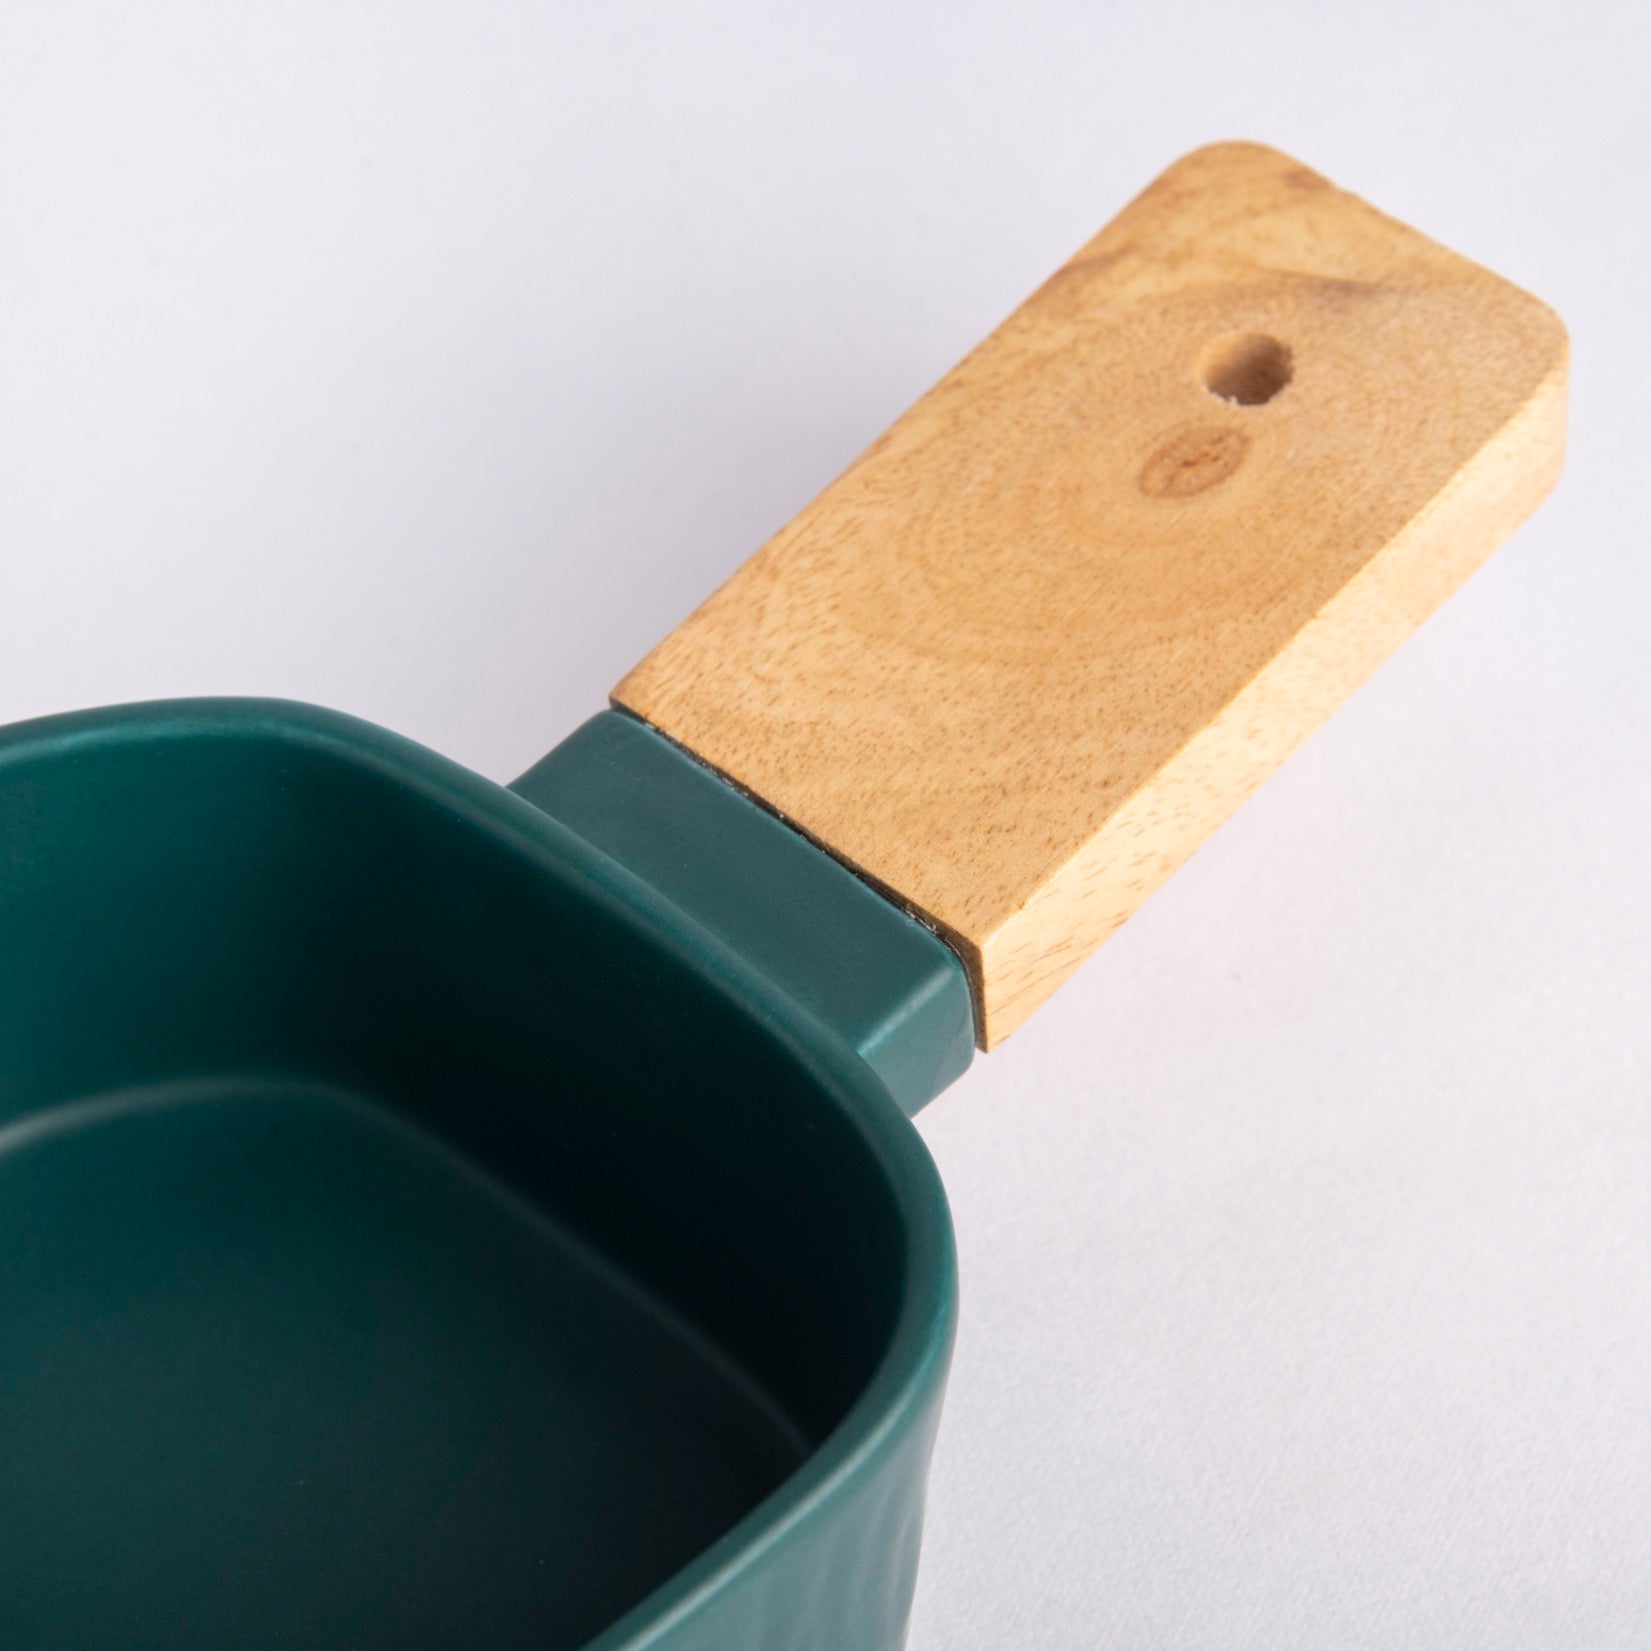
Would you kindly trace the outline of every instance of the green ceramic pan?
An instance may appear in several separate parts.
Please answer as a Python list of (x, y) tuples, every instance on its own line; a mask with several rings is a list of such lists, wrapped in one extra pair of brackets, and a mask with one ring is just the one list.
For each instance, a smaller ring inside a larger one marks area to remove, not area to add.
[[(0, 732), (0, 1641), (29, 1651), (524, 1648), (540, 1651), (892, 1651), (903, 1642), (956, 1301), (947, 1204), (909, 1115), (968, 1065), (989, 984), (967, 934), (936, 929), (820, 846), (626, 709), (604, 710), (508, 790), (350, 717), (280, 702), (202, 699), (54, 716)], [(1282, 159), (1246, 149), (1193, 157), (1150, 197), (1183, 225), (1191, 195), (1252, 227), (1278, 206)], [(1094, 348), (1128, 333), (1092, 256)], [(1027, 391), (1027, 409), (1055, 427), (1100, 418)], [(1216, 419), (1245, 415), (1218, 387), (1190, 385)], [(1029, 379), (1086, 348), (1076, 336), (1037, 356)], [(1508, 487), (1469, 502), (1508, 526)], [(1447, 456), (1466, 475), (1495, 430)], [(1358, 540), (1371, 564), (1394, 536), (1382, 525)], [(1313, 301), (1331, 275), (1307, 263), (1297, 285)], [(934, 762), (962, 760), (936, 735)]]

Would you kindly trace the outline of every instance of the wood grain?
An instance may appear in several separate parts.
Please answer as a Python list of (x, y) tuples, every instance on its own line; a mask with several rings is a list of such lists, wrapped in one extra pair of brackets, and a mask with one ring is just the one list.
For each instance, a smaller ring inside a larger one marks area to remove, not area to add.
[(769, 806), (943, 933), (969, 967), (984, 1047), (998, 1043), (1164, 880), (1539, 502), (1561, 465), (1567, 347), (1563, 326), (1544, 305), (1268, 148), (1229, 143), (1193, 152), (1158, 179), (619, 684), (613, 697)]

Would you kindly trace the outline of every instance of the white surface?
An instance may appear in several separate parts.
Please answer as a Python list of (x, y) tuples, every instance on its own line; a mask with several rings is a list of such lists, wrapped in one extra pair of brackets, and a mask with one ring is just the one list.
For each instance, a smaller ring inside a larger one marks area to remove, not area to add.
[(0, 19), (0, 716), (183, 692), (291, 694), (366, 715), (505, 779), (589, 713), (618, 674), (1163, 164), (1211, 136), (1263, 137), (1546, 296), (1575, 335), (1573, 460), (1545, 512), (1030, 1027), (922, 1120), (954, 1200), (964, 1276), (964, 1324), (936, 1470), (912, 1651), (1122, 1647), (1642, 1648), (1651, 1643), (1651, 450), (1647, 53), (1644, 7), (1192, 3), (733, 9), (467, 5), (123, 8), (7, 0)]

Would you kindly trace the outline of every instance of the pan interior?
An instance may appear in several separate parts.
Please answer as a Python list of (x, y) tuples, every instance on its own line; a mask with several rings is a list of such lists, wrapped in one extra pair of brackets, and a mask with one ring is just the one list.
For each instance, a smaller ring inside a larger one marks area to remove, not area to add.
[(172, 713), (0, 741), (0, 1528), (0, 1641), (50, 1651), (87, 1646), (580, 1647), (721, 1537), (804, 1462), (870, 1380), (898, 1314), (903, 1258), (901, 1212), (851, 1113), (794, 1054), (557, 855), (525, 806), (399, 746), (353, 740), (344, 720)]

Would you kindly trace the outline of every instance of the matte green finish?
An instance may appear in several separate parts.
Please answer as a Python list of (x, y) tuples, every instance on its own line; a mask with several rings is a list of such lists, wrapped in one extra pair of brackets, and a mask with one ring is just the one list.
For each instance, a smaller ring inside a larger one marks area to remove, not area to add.
[(904, 1110), (912, 1114), (966, 1071), (975, 1049), (971, 995), (962, 963), (945, 943), (779, 819), (734, 789), (653, 729), (625, 713), (610, 711), (594, 716), (511, 787), (626, 867), (760, 969), (786, 995), (844, 1037), (872, 1067)]
[(918, 1547), (923, 1482), (953, 1330), (953, 1258), (943, 1193), (915, 1132), (850, 1042), (673, 901), (517, 795), (352, 719), (276, 702), (197, 701), (51, 718), (0, 733), (0, 1644), (37, 1650), (532, 1647), (539, 1651), (892, 1651), (902, 1643)]

